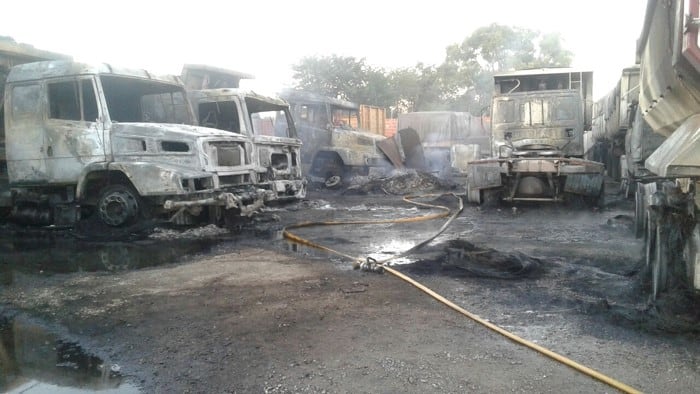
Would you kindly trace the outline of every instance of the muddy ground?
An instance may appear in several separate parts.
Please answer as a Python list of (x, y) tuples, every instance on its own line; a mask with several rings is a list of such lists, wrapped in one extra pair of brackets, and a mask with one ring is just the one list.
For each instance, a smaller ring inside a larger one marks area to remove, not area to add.
[[(64, 231), (31, 230), (5, 226), (0, 241), (0, 390), (15, 391), (69, 386), (116, 392), (312, 392), (316, 393), (435, 392), (616, 392), (613, 388), (509, 340), (451, 310), (394, 276), (354, 270), (349, 259), (283, 240), (281, 228), (300, 221), (371, 220), (425, 215), (436, 211), (407, 204), (386, 189), (311, 190), (306, 200), (269, 209), (252, 224), (233, 230), (205, 228), (187, 230), (161, 229), (126, 240), (92, 242)], [(697, 392), (700, 379), (700, 349), (697, 298), (679, 289), (649, 304), (642, 260), (642, 242), (632, 235), (632, 203), (620, 198), (610, 184), (603, 209), (568, 205), (530, 205), (482, 207), (467, 204), (442, 235), (414, 254), (394, 260), (394, 267), (473, 313), (513, 333), (644, 392)], [(383, 259), (401, 252), (434, 234), (446, 222), (445, 218), (426, 222), (301, 228), (293, 232), (347, 255)], [(457, 199), (450, 195), (420, 199), (457, 209)]]

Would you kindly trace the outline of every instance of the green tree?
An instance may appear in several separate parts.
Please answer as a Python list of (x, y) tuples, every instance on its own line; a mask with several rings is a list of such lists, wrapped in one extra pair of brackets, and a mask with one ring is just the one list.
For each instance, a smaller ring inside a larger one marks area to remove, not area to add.
[(364, 58), (346, 57), (334, 55), (319, 57), (305, 57), (297, 64), (292, 66), (293, 74), (297, 88), (336, 98), (347, 100), (363, 104), (376, 105), (382, 105), (391, 100), (389, 96), (389, 80), (384, 69), (369, 67)]
[(452, 69), (451, 92), (446, 92), (445, 99), (449, 108), (456, 110), (465, 110), (477, 115), (481, 114), (490, 101), (492, 93), (492, 78), (495, 73), (530, 68), (555, 67), (565, 67), (570, 65), (573, 58), (572, 52), (564, 49), (560, 35), (556, 33), (544, 34), (528, 29), (493, 24), (476, 30), (460, 44), (454, 44), (446, 47), (446, 57), (442, 67)]
[(536, 59), (535, 67), (569, 67), (573, 59), (573, 53), (563, 47), (563, 43), (560, 34), (555, 32), (542, 35), (539, 42), (539, 55)]
[(306, 57), (292, 67), (296, 87), (328, 96), (348, 100), (353, 102), (390, 108), (395, 112), (442, 110), (467, 111), (475, 115), (481, 115), (489, 104), (492, 92), (492, 78), (494, 73), (520, 69), (548, 67), (565, 67), (571, 64), (573, 54), (564, 48), (561, 37), (558, 33), (543, 34), (529, 29), (493, 24), (477, 29), (460, 43), (447, 46), (444, 62), (438, 66), (419, 63), (414, 66), (389, 70), (369, 66), (364, 58), (347, 57), (335, 55), (319, 57)]
[(427, 66), (421, 63), (417, 63), (414, 67), (397, 69), (392, 71), (389, 75), (389, 80), (391, 81), (393, 102), (388, 105), (396, 112), (407, 112), (422, 111), (442, 109), (443, 103), (442, 97), (444, 90), (444, 76), (443, 71), (439, 67), (431, 66)]

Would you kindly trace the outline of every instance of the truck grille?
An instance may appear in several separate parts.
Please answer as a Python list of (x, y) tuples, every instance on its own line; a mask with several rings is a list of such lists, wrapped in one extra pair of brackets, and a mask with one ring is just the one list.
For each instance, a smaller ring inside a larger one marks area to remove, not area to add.
[(238, 175), (219, 176), (219, 187), (224, 188), (234, 186), (238, 186), (252, 183), (250, 177), (248, 174), (242, 174)]
[(209, 142), (210, 150), (214, 167), (215, 166), (222, 167), (240, 166), (245, 164), (245, 150), (242, 144), (229, 142)]

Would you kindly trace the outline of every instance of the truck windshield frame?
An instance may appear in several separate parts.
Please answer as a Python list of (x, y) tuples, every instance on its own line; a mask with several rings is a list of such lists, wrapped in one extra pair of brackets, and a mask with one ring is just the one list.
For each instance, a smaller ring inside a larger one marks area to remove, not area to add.
[(250, 118), (253, 135), (259, 136), (261, 135), (278, 137), (283, 138), (297, 138), (296, 132), (292, 118), (291, 112), (288, 106), (272, 103), (252, 97), (246, 97), (245, 102)]
[(178, 124), (197, 125), (188, 103), (185, 90), (180, 86), (151, 80), (109, 75), (101, 75), (100, 79), (106, 101), (107, 108), (111, 122), (122, 122), (126, 123), (135, 122), (169, 124)]
[(493, 119), (494, 125), (499, 124), (515, 124), (527, 127), (537, 127), (569, 123), (576, 120), (576, 99), (572, 96), (561, 95), (553, 97), (542, 97), (528, 95), (523, 97), (515, 98), (511, 97), (507, 98), (498, 98), (494, 108)]

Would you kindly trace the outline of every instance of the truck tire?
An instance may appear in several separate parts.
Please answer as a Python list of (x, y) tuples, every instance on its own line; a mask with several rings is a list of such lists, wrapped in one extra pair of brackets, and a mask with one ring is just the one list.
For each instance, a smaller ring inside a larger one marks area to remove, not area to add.
[(120, 227), (134, 224), (140, 218), (141, 208), (141, 202), (138, 194), (132, 187), (121, 184), (113, 184), (104, 187), (100, 192), (97, 202), (96, 209), (100, 221), (107, 225), (114, 227)]
[(641, 190), (637, 190), (635, 193), (635, 208), (634, 223), (635, 237), (639, 239), (644, 235), (646, 221), (645, 218), (644, 201), (644, 197)]
[(336, 153), (323, 152), (319, 152), (313, 160), (310, 170), (311, 175), (319, 176), (322, 177), (327, 188), (336, 188), (341, 186), (345, 182), (348, 172), (341, 159)]
[(604, 208), (605, 204), (605, 183), (604, 181), (601, 185), (599, 192), (597, 196), (590, 197), (588, 203), (590, 207), (595, 208), (600, 208), (600, 209)]
[(467, 201), (471, 203), (476, 203), (474, 204), (480, 205), (482, 201), (481, 196), (481, 190), (477, 188), (474, 188), (470, 187), (470, 183), (468, 182), (467, 182), (466, 187), (466, 193)]
[(656, 228), (654, 251), (652, 258), (652, 299), (655, 300), (659, 294), (667, 289), (668, 285), (669, 258), (668, 243), (669, 242), (667, 229), (665, 229), (663, 225), (657, 225)]

